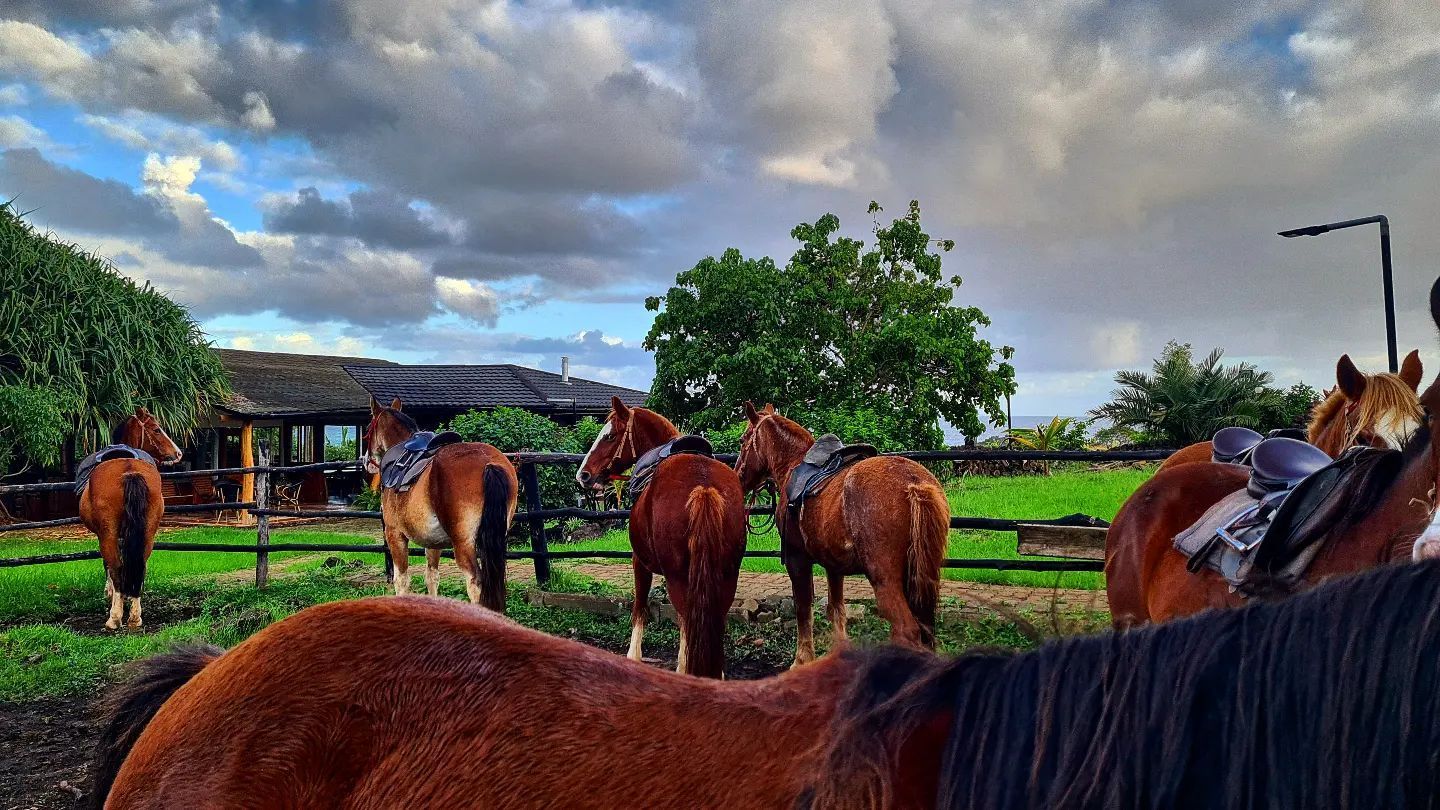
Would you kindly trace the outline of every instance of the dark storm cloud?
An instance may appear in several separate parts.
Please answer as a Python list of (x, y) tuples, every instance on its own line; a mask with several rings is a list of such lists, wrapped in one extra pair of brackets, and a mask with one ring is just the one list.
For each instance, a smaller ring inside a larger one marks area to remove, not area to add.
[(36, 148), (0, 151), (0, 197), (15, 198), (18, 209), (31, 212), (30, 217), (47, 225), (87, 232), (145, 236), (167, 235), (179, 232), (179, 223), (174, 214), (157, 201), (118, 181), (98, 178), (84, 172), (57, 165), (45, 159)]
[(358, 190), (351, 193), (346, 204), (324, 199), (314, 187), (299, 189), (295, 198), (278, 202), (265, 213), (264, 221), (266, 230), (289, 233), (356, 237), (371, 246), (385, 246), (403, 249), (437, 247), (450, 243), (450, 235), (428, 221), (401, 196), (381, 190)]

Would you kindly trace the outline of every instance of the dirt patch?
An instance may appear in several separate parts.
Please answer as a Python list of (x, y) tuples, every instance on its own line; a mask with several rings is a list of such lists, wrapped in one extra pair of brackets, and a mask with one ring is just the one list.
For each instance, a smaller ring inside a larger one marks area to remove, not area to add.
[(96, 727), (93, 700), (74, 698), (37, 700), (20, 703), (0, 703), (0, 775), (0, 808), (11, 810), (38, 808), (57, 810), (85, 806), (78, 801), (77, 791), (88, 791), (88, 765)]

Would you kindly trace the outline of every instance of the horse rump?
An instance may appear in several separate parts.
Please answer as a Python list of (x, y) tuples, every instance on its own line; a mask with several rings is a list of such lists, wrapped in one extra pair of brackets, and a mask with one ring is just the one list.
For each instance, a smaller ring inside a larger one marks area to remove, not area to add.
[(505, 584), (506, 540), (509, 529), (509, 503), (514, 494), (512, 479), (499, 465), (491, 463), (485, 467), (482, 485), (483, 498), (481, 516), (476, 536), (474, 565), (476, 578), (481, 590), (481, 602), (486, 607), (500, 613), (505, 611), (506, 593)]
[(133, 663), (126, 668), (128, 676), (118, 690), (107, 699), (102, 710), (103, 722), (97, 742), (91, 770), (93, 777), (90, 807), (103, 808), (120, 768), (137, 740), (164, 703), (177, 691), (208, 665), (223, 654), (224, 650), (213, 645), (197, 644), (176, 647), (167, 653)]
[(689, 525), (688, 548), (689, 552), (688, 595), (683, 616), (686, 670), (688, 674), (704, 677), (720, 678), (724, 669), (724, 628), (733, 594), (733, 588), (728, 596), (722, 592), (726, 583), (735, 580), (743, 547), (736, 549), (726, 536), (726, 501), (718, 489), (708, 486), (695, 486), (685, 502)]
[(118, 536), (118, 551), (120, 562), (116, 585), (122, 596), (136, 599), (141, 595), (146, 571), (150, 496), (149, 487), (143, 473), (131, 470), (122, 475), (123, 507)]

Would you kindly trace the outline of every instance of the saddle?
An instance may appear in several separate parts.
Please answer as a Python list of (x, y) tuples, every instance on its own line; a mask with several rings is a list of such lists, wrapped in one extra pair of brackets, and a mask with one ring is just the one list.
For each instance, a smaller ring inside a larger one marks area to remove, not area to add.
[(76, 472), (75, 491), (78, 495), (85, 489), (94, 470), (100, 463), (111, 460), (120, 459), (136, 459), (156, 467), (156, 462), (154, 458), (144, 451), (124, 444), (114, 444), (101, 449), (89, 455), (79, 462)]
[(464, 441), (459, 434), (449, 431), (438, 433), (423, 431), (414, 434), (403, 442), (388, 449), (381, 460), (381, 484), (383, 488), (404, 492), (411, 488), (419, 477), (431, 463), (435, 454), (443, 447)]
[(1352, 448), (1333, 461), (1317, 448), (1287, 437), (1263, 440), (1251, 452), (1252, 471), (1247, 486), (1216, 503), (1196, 523), (1175, 537), (1175, 548), (1188, 558), (1187, 568), (1194, 572), (1206, 566), (1220, 574), (1242, 596), (1278, 597), (1292, 592), (1322, 548), (1327, 533), (1370, 503), (1398, 474), (1403, 463), (1401, 452), (1363, 447)]
[(661, 462), (674, 455), (691, 454), (713, 457), (713, 448), (709, 441), (703, 437), (694, 435), (683, 435), (647, 451), (637, 460), (632, 470), (627, 492), (632, 500), (637, 500), (650, 483)]
[(785, 495), (787, 505), (792, 508), (799, 508), (807, 498), (820, 490), (826, 482), (846, 467), (865, 459), (877, 456), (879, 452), (871, 445), (865, 444), (845, 445), (834, 434), (825, 434), (818, 438), (792, 473), (787, 484)]
[(1250, 454), (1264, 439), (1282, 437), (1305, 441), (1307, 437), (1304, 430), (1289, 428), (1276, 429), (1263, 436), (1254, 430), (1242, 427), (1226, 427), (1216, 432), (1212, 439), (1212, 462), (1249, 465)]

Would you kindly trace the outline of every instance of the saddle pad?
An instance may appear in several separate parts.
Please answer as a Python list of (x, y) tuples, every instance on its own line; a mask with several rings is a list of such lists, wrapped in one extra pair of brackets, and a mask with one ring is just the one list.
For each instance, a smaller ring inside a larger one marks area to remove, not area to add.
[(683, 435), (650, 450), (641, 456), (634, 465), (627, 492), (632, 500), (639, 498), (652, 479), (661, 462), (674, 455), (691, 454), (713, 457), (713, 449), (709, 441), (703, 437), (692, 435)]
[(105, 447), (86, 457), (77, 465), (75, 488), (77, 494), (83, 491), (87, 485), (96, 466), (106, 461), (118, 459), (135, 459), (143, 461), (153, 466), (157, 466), (154, 458), (144, 451), (122, 444), (117, 444)]

